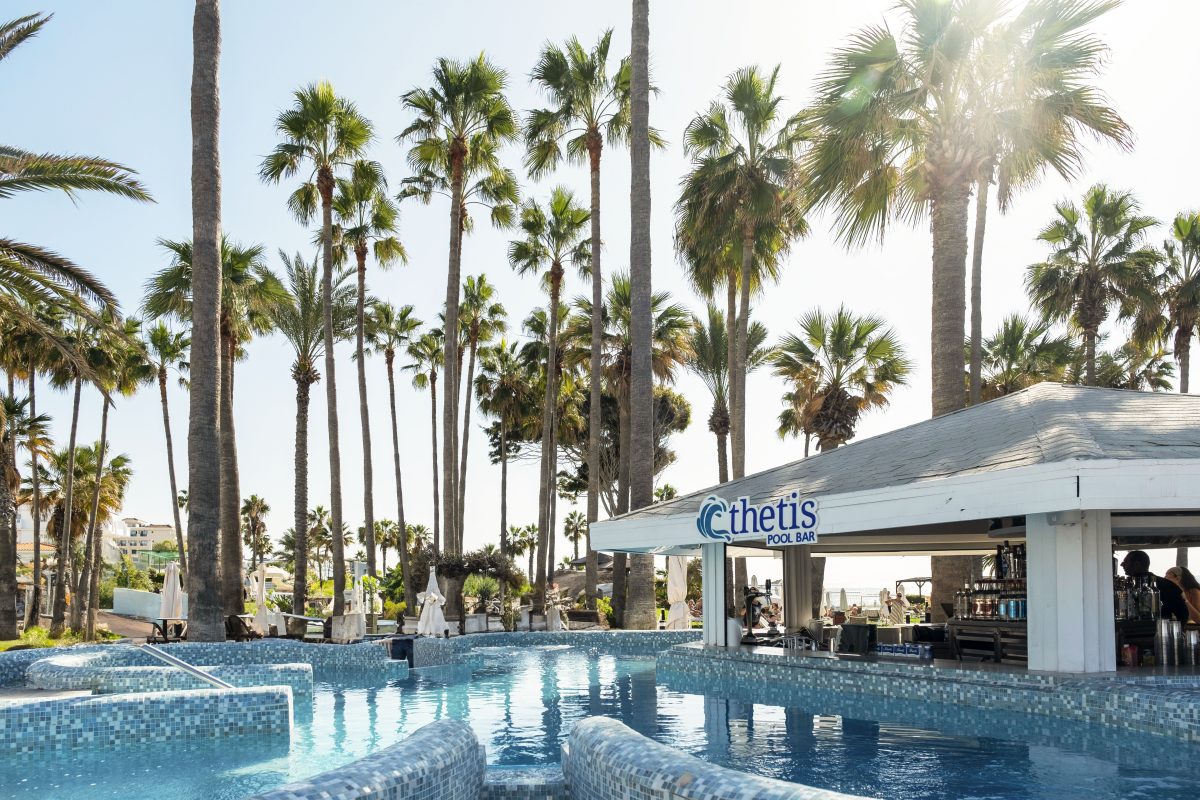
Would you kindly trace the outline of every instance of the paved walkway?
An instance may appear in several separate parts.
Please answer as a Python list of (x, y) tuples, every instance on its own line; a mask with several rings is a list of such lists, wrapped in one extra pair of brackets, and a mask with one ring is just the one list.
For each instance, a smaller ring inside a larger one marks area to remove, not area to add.
[(145, 641), (152, 631), (152, 625), (148, 622), (139, 618), (134, 618), (116, 615), (111, 612), (100, 610), (97, 616), (97, 622), (104, 625), (111, 631), (120, 636), (136, 640)]
[(47, 690), (23, 687), (0, 687), (0, 704), (15, 704), (50, 700), (81, 696), (90, 696), (92, 692), (85, 690)]

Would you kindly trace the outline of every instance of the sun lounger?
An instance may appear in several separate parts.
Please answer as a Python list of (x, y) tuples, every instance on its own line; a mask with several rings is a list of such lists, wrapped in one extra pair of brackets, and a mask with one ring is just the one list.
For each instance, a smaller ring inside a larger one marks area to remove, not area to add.
[(242, 642), (261, 639), (262, 635), (255, 631), (250, 626), (249, 621), (253, 617), (250, 615), (230, 615), (226, 617), (225, 624), (227, 640)]

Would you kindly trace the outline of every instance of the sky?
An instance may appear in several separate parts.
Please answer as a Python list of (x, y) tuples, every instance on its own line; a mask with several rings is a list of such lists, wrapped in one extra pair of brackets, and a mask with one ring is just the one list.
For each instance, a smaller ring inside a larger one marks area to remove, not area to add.
[[(543, 44), (578, 36), (586, 46), (612, 27), (614, 57), (629, 51), (628, 3), (477, 3), (449, 0), (430, 6), (365, 1), (338, 9), (311, 0), (224, 2), (221, 77), (224, 232), (238, 242), (265, 244), (271, 268), (280, 269), (278, 250), (312, 256), (311, 234), (284, 207), (295, 184), (265, 185), (257, 167), (276, 142), (274, 120), (300, 86), (326, 78), (376, 125), (371, 153), (395, 185), (410, 173), (396, 134), (411, 120), (398, 101), (404, 91), (429, 84), (435, 58), (486, 55), (508, 72), (508, 98), (522, 113), (545, 103), (527, 77)], [(24, 195), (4, 203), (3, 235), (56, 249), (102, 277), (130, 314), (138, 312), (145, 282), (169, 261), (156, 240), (190, 237), (190, 135), (191, 5), (183, 2), (44, 2), (8, 7), (8, 17), (40, 10), (55, 13), (50, 25), (0, 65), (0, 94), (6, 105), (3, 143), (32, 150), (104, 156), (135, 168), (157, 202), (145, 205), (103, 196)], [(1053, 175), (1017, 198), (1006, 214), (990, 209), (984, 258), (984, 330), (989, 334), (1007, 313), (1029, 310), (1022, 285), (1023, 270), (1046, 252), (1034, 238), (1060, 200), (1077, 198), (1095, 181), (1134, 190), (1145, 211), (1163, 220), (1195, 205), (1196, 160), (1189, 157), (1197, 111), (1178, 92), (1194, 75), (1192, 33), (1200, 22), (1200, 5), (1144, 0), (1115, 9), (1093, 27), (1111, 51), (1097, 82), (1136, 133), (1132, 152), (1100, 144), (1090, 147), (1082, 174), (1069, 182)], [(727, 2), (651, 3), (652, 121), (669, 143), (651, 156), (653, 285), (699, 313), (704, 302), (690, 290), (672, 246), (673, 206), (688, 161), (680, 144), (686, 122), (716, 98), (727, 74), (745, 65), (780, 66), (785, 112), (802, 109), (830, 52), (861, 27), (883, 23), (899, 30), (892, 1), (743, 3), (734, 14)], [(828, 218), (815, 216), (810, 237), (794, 245), (778, 283), (756, 302), (753, 312), (775, 339), (796, 328), (796, 317), (813, 307), (884, 315), (916, 363), (914, 373), (887, 408), (862, 418), (859, 439), (920, 421), (930, 415), (930, 247), (927, 225), (893, 227), (884, 242), (849, 252), (832, 236)], [(278, 336), (255, 340), (237, 369), (235, 408), (243, 495), (260, 494), (271, 504), (267, 531), (277, 539), (291, 523), (294, 403), (289, 346)], [(413, 304), (420, 319), (434, 320), (444, 297), (449, 222), (446, 202), (404, 205), (400, 230), (410, 263), (385, 272), (370, 264), (369, 290), (395, 304)], [(118, 404), (109, 418), (112, 447), (131, 456), (135, 474), (125, 500), (124, 515), (166, 523), (171, 513), (158, 394), (150, 389)], [(397, 382), (407, 520), (432, 525), (429, 395), (410, 386), (406, 375)], [(509, 312), (510, 334), (544, 297), (534, 279), (518, 277), (505, 259), (509, 234), (482, 224), (464, 241), (463, 274), (487, 274)], [(676, 388), (692, 401), (692, 428), (671, 440), (678, 459), (659, 479), (687, 493), (716, 483), (715, 439), (705, 428), (711, 400), (699, 380), (680, 373)], [(802, 441), (778, 439), (774, 431), (783, 385), (766, 370), (749, 378), (747, 474), (802, 457)], [(345, 518), (355, 528), (362, 520), (361, 450), (351, 342), (336, 349)], [(628, 269), (629, 153), (609, 148), (602, 163), (603, 271)], [(499, 471), (489, 464), (476, 429), (468, 465), (465, 545), (478, 546), (498, 537)], [(386, 381), (381, 358), (369, 361), (376, 518), (395, 518)], [(831, 559), (827, 586), (884, 587), (896, 578), (928, 572), (928, 558)], [(310, 412), (310, 505), (329, 504), (324, 392), (318, 385)], [(517, 525), (536, 521), (537, 467), (527, 460), (510, 468), (509, 519)], [(587, 199), (586, 168), (565, 165), (542, 181), (523, 180), (523, 196), (543, 200), (559, 184)], [(186, 484), (187, 393), (172, 385), (170, 400), (180, 486)], [(55, 435), (64, 440), (70, 410), (66, 396), (41, 388), (39, 408), (55, 417)], [(83, 402), (80, 441), (98, 437), (101, 401), (91, 392)], [(564, 292), (569, 298), (589, 288), (572, 273)], [(521, 152), (515, 144), (505, 152), (505, 162), (520, 172)]]

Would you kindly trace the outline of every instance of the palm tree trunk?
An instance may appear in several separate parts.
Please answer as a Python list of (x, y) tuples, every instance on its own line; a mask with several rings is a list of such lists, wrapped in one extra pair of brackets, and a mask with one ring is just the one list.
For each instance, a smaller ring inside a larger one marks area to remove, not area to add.
[(303, 369), (299, 363), (292, 369), (296, 387), (296, 413), (294, 447), (294, 488), (293, 527), (295, 554), (292, 600), (292, 613), (303, 616), (306, 602), (306, 583), (308, 567), (307, 559), (309, 547), (307, 521), (308, 493), (308, 422), (310, 398), (310, 382), (311, 370)]
[(376, 548), (373, 506), (373, 469), (364, 347), (365, 325), (365, 303), (366, 249), (365, 244), (355, 248), (357, 264), (356, 343), (357, 379), (359, 396), (363, 467), (364, 546), (366, 551), (367, 574), (376, 578)]
[(433, 501), (434, 521), (433, 544), (434, 551), (440, 553), (442, 548), (441, 531), (441, 516), (439, 510), (440, 495), (439, 486), (438, 455), (436, 377), (431, 376), (430, 382), (431, 400), (432, 464)]
[(84, 636), (87, 641), (94, 641), (96, 637), (96, 624), (99, 608), (99, 591), (100, 579), (103, 566), (102, 553), (102, 539), (101, 535), (95, 535), (93, 542), (93, 552), (91, 557), (93, 566), (88, 594), (88, 606)]
[(220, 29), (219, 0), (197, 0), (193, 26), (193, 68), (191, 89), (193, 254), (191, 377), (188, 444), (189, 529), (187, 539), (194, 557), (188, 575), (189, 611), (189, 639), (197, 641), (223, 641), (225, 637), (222, 609), (220, 561), (217, 557), (219, 543), (220, 462), (219, 457), (220, 424), (219, 409), (220, 385), (219, 321), (221, 310), (220, 286), (221, 282), (220, 246), (221, 230), (219, 135), (219, 85)]
[[(416, 606), (416, 595), (415, 588), (412, 584), (411, 568), (407, 543), (407, 529), (405, 517), (401, 467), (398, 436), (398, 429), (395, 398), (394, 365), (394, 350), (388, 350), (385, 355), (385, 359), (388, 381), (394, 468), (397, 502), (397, 513), (400, 542), (398, 546), (406, 604), (406, 612), (410, 613)], [(436, 445), (434, 452), (436, 457)]]
[(1189, 329), (1183, 337), (1177, 337), (1176, 356), (1179, 365), (1180, 375), (1180, 392), (1185, 394), (1189, 392), (1190, 356), (1190, 341), (1192, 333)]
[(447, 552), (460, 553), (460, 543), (455, 525), (457, 509), (456, 397), (458, 384), (459, 304), (461, 277), (462, 212), (465, 146), (455, 141), (451, 146), (451, 210), (449, 259), (445, 305), (444, 366), (443, 431), (443, 490), (445, 501), (442, 508), (443, 526)]
[(734, 334), (735, 340), (734, 358), (730, 363), (730, 383), (735, 397), (732, 407), (732, 417), (735, 421), (732, 425), (732, 478), (736, 480), (745, 475), (746, 421), (746, 389), (749, 307), (754, 248), (754, 228), (749, 226), (743, 233), (742, 258), (739, 281), (740, 307)]
[[(0, 640), (12, 640), (17, 638), (17, 571), (16, 537), (13, 533), (15, 511), (11, 490), (7, 479), (0, 479)], [(0, 443), (0, 463), (4, 463), (7, 473), (10, 449), (15, 450), (15, 439), (10, 435), (5, 443)]]
[[(629, 476), (631, 444), (628, 386), (618, 387), (618, 465), (617, 488), (617, 515), (629, 512)], [(628, 555), (623, 552), (614, 553), (612, 606), (615, 622), (618, 627), (624, 628), (627, 596), (627, 573)]]
[(970, 185), (967, 179), (955, 179), (940, 187), (935, 193), (932, 205), (933, 256), (932, 261), (932, 311), (931, 344), (933, 373), (932, 392), (932, 416), (939, 416), (963, 407), (965, 398), (963, 388), (964, 355), (965, 279), (967, 248), (967, 231)]
[(548, 498), (549, 507), (548, 512), (549, 523), (548, 527), (549, 533), (547, 551), (547, 581), (549, 586), (555, 584), (556, 562), (557, 518), (557, 490), (556, 483), (558, 452), (557, 447), (557, 430), (552, 432), (551, 455), (549, 474), (550, 484)]
[(562, 275), (562, 266), (556, 262), (551, 267), (551, 285), (547, 341), (548, 347), (542, 421), (541, 466), (539, 493), (538, 552), (534, 602), (534, 613), (544, 613), (547, 584), (547, 557), (552, 535), (550, 519), (554, 480), (552, 463), (555, 420), (557, 407), (557, 335)]
[(333, 616), (338, 617), (344, 615), (345, 564), (342, 537), (342, 505), (340, 460), (332, 302), (333, 256), (332, 251), (332, 196), (334, 181), (331, 168), (323, 165), (318, 172), (318, 186), (322, 200), (322, 298), (328, 441), (330, 472), (330, 505), (333, 572)]
[[(601, 451), (600, 438), (602, 422), (602, 375), (601, 371), (603, 340), (603, 280), (600, 256), (602, 244), (601, 238), (600, 165), (602, 154), (602, 138), (596, 130), (589, 136), (588, 143), (590, 174), (590, 268), (592, 285), (591, 348), (589, 362), (589, 383), (590, 387), (588, 457), (587, 519), (589, 526), (599, 519), (601, 476)], [(598, 555), (592, 548), (589, 534), (585, 572), (585, 591), (589, 610), (596, 608), (598, 574)]]
[(1085, 383), (1089, 386), (1096, 386), (1096, 343), (1098, 336), (1097, 331), (1085, 328), (1083, 334), (1085, 349)]
[[(737, 359), (737, 320), (738, 280), (735, 272), (730, 271), (726, 281), (726, 299), (727, 305), (725, 330), (726, 334), (727, 356), (726, 370), (729, 437), (728, 441), (731, 452), (731, 461), (736, 465), (739, 459), (736, 443), (738, 439), (737, 431), (742, 425), (743, 421), (739, 420), (734, 410), (738, 404), (739, 388), (734, 376)], [(738, 467), (734, 466), (735, 474)], [(744, 462), (744, 450), (742, 454)]]
[(970, 369), (970, 404), (976, 406), (981, 400), (982, 337), (982, 260), (986, 225), (987, 205), (991, 168), (986, 175), (976, 182), (976, 203), (974, 237), (972, 251), (971, 294)]
[(243, 564), (242, 541), (240, 526), (240, 486), (233, 407), (234, 367), (236, 344), (232, 332), (226, 324), (222, 324), (221, 388), (220, 397), (221, 433), (221, 555), (223, 579), (223, 608), (226, 616), (244, 613)]
[(465, 389), (466, 402), (463, 411), (463, 419), (460, 455), (461, 466), (458, 484), (457, 528), (460, 538), (465, 529), (464, 523), (465, 509), (465, 500), (470, 422), (473, 403), (471, 397), (471, 389), (474, 379), (477, 357), (478, 339), (473, 336), (470, 345), (468, 368)]
[[(500, 432), (501, 482), (500, 525), (500, 534), (499, 538), (501, 559), (507, 559), (508, 555), (507, 526), (507, 462), (507, 427), (501, 418)], [(500, 607), (503, 614), (505, 607), (507, 581), (502, 578), (499, 582), (499, 591)]]
[[(33, 431), (31, 428), (27, 444), (31, 459), (31, 481), (32, 485), (31, 516), (33, 531), (33, 588), (30, 606), (27, 610), (26, 628), (38, 625), (43, 593), (42, 584), (43, 579), (41, 554), (40, 481), (38, 470), (38, 449), (36, 445)], [(29, 359), (29, 414), (31, 419), (36, 419), (36, 372), (33, 359)]]
[[(107, 444), (107, 427), (110, 402), (102, 396), (102, 420), (88, 526), (84, 547), (84, 563), (75, 592), (76, 602), (72, 603), (70, 617), (70, 627), (79, 630), (83, 625), (83, 616), (85, 609), (90, 609), (91, 603), (89, 594), (92, 584), (92, 572), (99, 569), (99, 563), (94, 560), (100, 549), (94, 545), (98, 534), (98, 522), (99, 506), (104, 470), (104, 462)], [(85, 631), (85, 639), (90, 640)]]
[(187, 587), (187, 561), (185, 544), (179, 506), (177, 501), (178, 493), (174, 464), (173, 441), (170, 425), (167, 389), (167, 371), (165, 366), (160, 366), (157, 377), (160, 391), (166, 446), (171, 502), (176, 535), (176, 541), (182, 585)]
[[(82, 380), (77, 376), (74, 381), (72, 415), (68, 444), (68, 460), (63, 503), (64, 512), (57, 552), (56, 581), (54, 592), (50, 635), (53, 639), (60, 637), (64, 632), (66, 617), (66, 594), (69, 584), (67, 571), (68, 565), (72, 560), (70, 551), (73, 508), (74, 475), (79, 409)], [(5, 514), (12, 503), (6, 503)], [(7, 519), (0, 516), (0, 525)], [(6, 485), (3, 492), (9, 492)], [(6, 524), (1, 529), (7, 530)]]

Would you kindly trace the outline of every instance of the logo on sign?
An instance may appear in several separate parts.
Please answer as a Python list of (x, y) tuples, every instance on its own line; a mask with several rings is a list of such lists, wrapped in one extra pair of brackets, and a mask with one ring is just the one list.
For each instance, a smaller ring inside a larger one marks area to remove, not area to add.
[(697, 530), (706, 539), (728, 543), (739, 537), (750, 538), (765, 538), (768, 545), (811, 544), (817, 542), (817, 501), (813, 499), (801, 499), (798, 492), (792, 491), (784, 498), (759, 504), (751, 504), (748, 497), (739, 498), (731, 504), (717, 495), (708, 495), (702, 503), (696, 519)]

